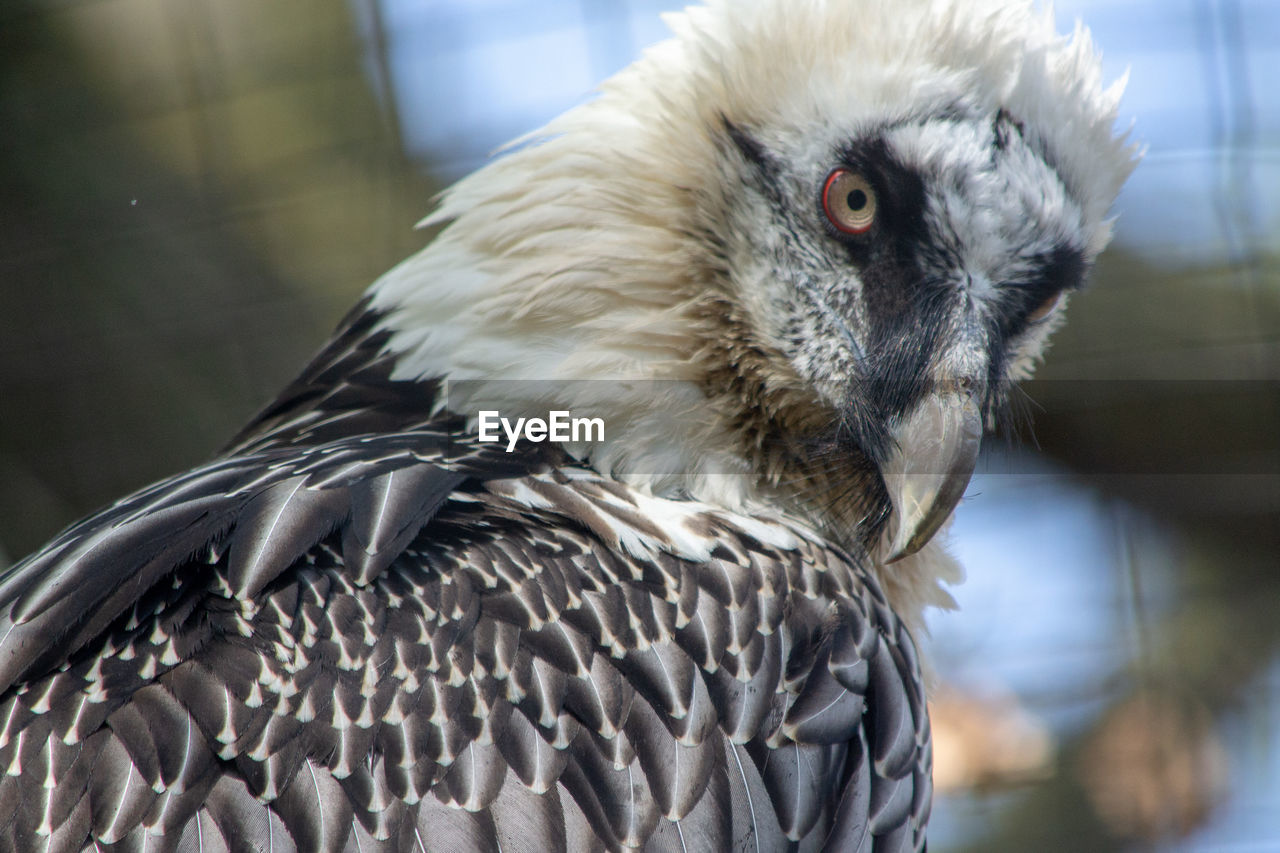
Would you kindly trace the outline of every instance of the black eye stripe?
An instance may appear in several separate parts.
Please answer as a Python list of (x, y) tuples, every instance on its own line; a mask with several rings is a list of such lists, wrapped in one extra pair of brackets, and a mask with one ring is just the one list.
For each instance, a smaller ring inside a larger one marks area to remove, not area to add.
[[(882, 250), (905, 256), (910, 255), (912, 247), (925, 235), (924, 221), (925, 193), (923, 181), (917, 173), (901, 164), (892, 153), (883, 137), (874, 134), (852, 142), (836, 152), (830, 161), (833, 168), (845, 169), (863, 177), (874, 195), (861, 203), (875, 203), (877, 228), (872, 235)], [(864, 235), (847, 235), (826, 223), (826, 216), (821, 216), (829, 234), (849, 246), (856, 262), (864, 262), (869, 245)], [(849, 209), (857, 213), (862, 209), (853, 192), (845, 199)], [(819, 186), (818, 213), (823, 215), (822, 192)]]

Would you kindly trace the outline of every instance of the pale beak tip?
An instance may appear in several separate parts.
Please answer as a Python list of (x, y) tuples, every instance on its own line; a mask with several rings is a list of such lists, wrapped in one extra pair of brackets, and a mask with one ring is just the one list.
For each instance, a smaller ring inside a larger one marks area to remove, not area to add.
[(883, 560), (883, 565), (890, 565), (915, 553), (917, 551), (904, 548), (900, 549), (895, 549), (892, 554)]
[(899, 426), (895, 435), (899, 449), (882, 473), (894, 508), (881, 563), (888, 565), (915, 554), (928, 543), (946, 521), (961, 498), (976, 465), (982, 434), (982, 419), (976, 402), (970, 394), (951, 392), (932, 396), (924, 400)]

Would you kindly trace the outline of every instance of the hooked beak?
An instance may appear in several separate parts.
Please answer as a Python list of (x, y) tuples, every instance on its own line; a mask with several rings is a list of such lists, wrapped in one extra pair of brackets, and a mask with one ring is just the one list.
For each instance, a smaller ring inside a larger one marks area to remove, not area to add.
[(983, 429), (982, 417), (973, 393), (961, 390), (935, 392), (924, 399), (892, 430), (897, 448), (881, 470), (894, 509), (883, 539), (884, 564), (889, 564), (918, 552), (933, 536), (950, 515), (962, 496), (976, 465)]

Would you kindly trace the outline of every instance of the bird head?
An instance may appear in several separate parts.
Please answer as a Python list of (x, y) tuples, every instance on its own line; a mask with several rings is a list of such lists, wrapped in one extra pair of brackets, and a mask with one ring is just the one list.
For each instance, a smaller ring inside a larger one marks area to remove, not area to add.
[(376, 283), (369, 299), (396, 359), (395, 379), (476, 379), (489, 403), (519, 414), (547, 411), (548, 403), (604, 416), (606, 441), (567, 448), (585, 462), (657, 495), (690, 497), (734, 509), (780, 511), (806, 519), (837, 541), (868, 553), (883, 576), (917, 573), (915, 599), (930, 601), (927, 561), (914, 558), (950, 516), (973, 471), (982, 434), (1000, 414), (1014, 382), (1029, 375), (1066, 303), (1111, 235), (1107, 211), (1135, 160), (1134, 148), (1113, 132), (1121, 83), (1105, 90), (1087, 32), (1058, 37), (1049, 17), (1016, 0), (715, 0), (667, 19), (675, 34), (604, 84), (596, 98), (559, 117), (450, 190), (428, 222), (446, 224), (432, 244)]

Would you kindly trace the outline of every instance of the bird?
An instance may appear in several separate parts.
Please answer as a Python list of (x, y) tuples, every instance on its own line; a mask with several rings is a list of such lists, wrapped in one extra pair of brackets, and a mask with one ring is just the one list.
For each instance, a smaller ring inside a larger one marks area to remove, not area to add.
[(1082, 25), (1068, 37), (1027, 0), (713, 0), (665, 17), (672, 33), (573, 107), (444, 192), (424, 224), (441, 228), (423, 249), (376, 280), (305, 369), (211, 460), (145, 488), (76, 523), (0, 578), (0, 848), (18, 850), (277, 851), (924, 850), (932, 793), (922, 618), (963, 575), (940, 536), (964, 495), (984, 434), (999, 423), (1112, 233), (1111, 205), (1140, 154), (1116, 123), (1123, 80), (1104, 85), (1099, 56)]

